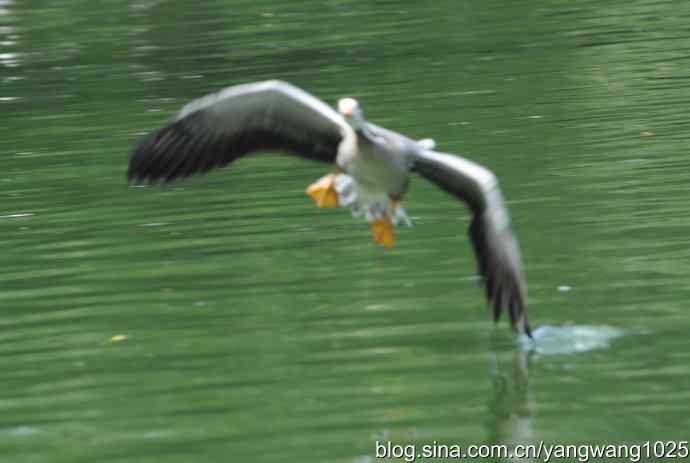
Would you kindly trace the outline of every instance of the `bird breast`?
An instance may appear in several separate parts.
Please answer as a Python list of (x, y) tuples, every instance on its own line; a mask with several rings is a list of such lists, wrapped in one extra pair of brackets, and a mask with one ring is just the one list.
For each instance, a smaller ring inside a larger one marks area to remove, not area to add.
[(341, 168), (357, 182), (368, 190), (384, 192), (391, 198), (400, 199), (407, 189), (409, 173), (406, 152), (405, 148), (394, 144), (373, 143), (359, 136), (355, 149), (349, 152), (345, 152), (338, 156), (338, 162)]

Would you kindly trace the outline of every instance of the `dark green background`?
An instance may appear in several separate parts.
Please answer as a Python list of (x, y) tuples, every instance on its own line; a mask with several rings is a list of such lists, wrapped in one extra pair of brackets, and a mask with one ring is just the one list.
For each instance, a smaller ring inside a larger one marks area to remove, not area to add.
[[(0, 4), (0, 462), (373, 462), (376, 439), (403, 443), (625, 443), (688, 438), (690, 386), (688, 115), (690, 111), (690, 3), (645, 0), (413, 1), (58, 1), (20, 0)], [(468, 212), (451, 197), (416, 178), (405, 204), (417, 226), (398, 231), (398, 246), (391, 253), (373, 243), (366, 225), (343, 210), (317, 210), (303, 190), (329, 168), (276, 154), (253, 156), (227, 169), (164, 188), (128, 188), (124, 177), (129, 150), (141, 134), (160, 125), (188, 100), (224, 86), (269, 78), (290, 80), (332, 104), (341, 96), (357, 96), (370, 120), (419, 138), (434, 137), (441, 148), (484, 163), (499, 175), (525, 256), (533, 324), (613, 326), (627, 333), (606, 349), (572, 355), (528, 355), (515, 347), (505, 323), (493, 329), (474, 275), (475, 264), (466, 236)], [(108, 342), (113, 335), (128, 335), (127, 342)]]

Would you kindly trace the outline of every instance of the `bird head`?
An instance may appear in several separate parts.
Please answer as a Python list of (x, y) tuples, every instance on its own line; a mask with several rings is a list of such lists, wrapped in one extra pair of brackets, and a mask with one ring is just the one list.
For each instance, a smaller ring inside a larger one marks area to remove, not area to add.
[(338, 112), (342, 115), (346, 117), (353, 117), (354, 113), (359, 110), (359, 105), (358, 101), (353, 98), (347, 97), (339, 100), (338, 103)]
[(364, 128), (364, 118), (363, 113), (359, 105), (358, 101), (353, 98), (348, 97), (338, 100), (338, 111), (341, 115), (350, 120), (356, 129)]

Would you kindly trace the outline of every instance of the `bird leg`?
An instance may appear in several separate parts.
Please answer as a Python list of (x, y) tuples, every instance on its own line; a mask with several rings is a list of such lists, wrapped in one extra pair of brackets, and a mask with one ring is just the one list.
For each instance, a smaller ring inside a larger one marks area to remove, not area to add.
[(315, 201), (318, 207), (339, 207), (338, 194), (335, 189), (335, 178), (338, 172), (325, 175), (309, 186), (306, 191), (309, 196)]
[(411, 223), (397, 200), (390, 199), (387, 209), (383, 215), (375, 218), (370, 218), (370, 227), (374, 236), (374, 240), (387, 248), (393, 248), (395, 243), (394, 227), (402, 218), (409, 226)]
[(413, 224), (411, 219), (406, 213), (404, 209), (398, 200), (390, 199), (389, 206), (388, 215), (393, 225), (397, 226), (402, 221), (406, 226), (411, 227)]
[(369, 223), (375, 241), (389, 249), (394, 247), (395, 242), (394, 229), (390, 219), (387, 215), (371, 221)]

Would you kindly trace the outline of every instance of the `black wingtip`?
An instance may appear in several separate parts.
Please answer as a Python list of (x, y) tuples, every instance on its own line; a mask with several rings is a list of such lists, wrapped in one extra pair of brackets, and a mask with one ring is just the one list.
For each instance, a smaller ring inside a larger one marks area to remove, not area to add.
[(533, 336), (531, 328), (529, 324), (528, 318), (526, 312), (523, 311), (522, 318), (523, 316), (523, 328), (524, 334), (530, 338), (531, 339), (533, 339)]
[[(515, 312), (511, 304), (508, 309), (512, 330), (517, 333), (522, 333), (533, 340), (532, 328), (531, 329), (526, 312), (520, 308)], [(494, 325), (499, 323), (502, 312), (502, 305), (495, 299), (492, 301), (493, 317)]]
[(502, 310), (501, 300), (498, 294), (493, 298), (493, 317), (494, 323), (498, 323), (500, 321)]
[(171, 123), (144, 136), (135, 147), (130, 157), (127, 173), (127, 178), (130, 183), (145, 183), (149, 184), (166, 183), (179, 178), (183, 178), (195, 173), (204, 172), (214, 165), (223, 164), (222, 156), (218, 154), (222, 152), (212, 136), (200, 134), (196, 127), (198, 116), (194, 114), (182, 119)]
[(129, 184), (134, 184), (147, 183), (151, 180), (150, 175), (151, 154), (155, 152), (161, 129), (152, 132), (141, 138), (132, 152), (130, 156), (127, 172), (127, 180)]

